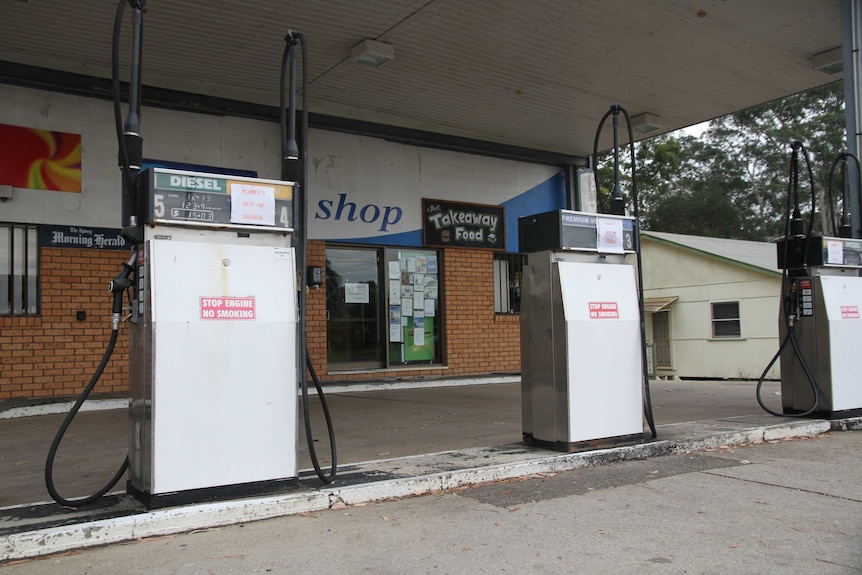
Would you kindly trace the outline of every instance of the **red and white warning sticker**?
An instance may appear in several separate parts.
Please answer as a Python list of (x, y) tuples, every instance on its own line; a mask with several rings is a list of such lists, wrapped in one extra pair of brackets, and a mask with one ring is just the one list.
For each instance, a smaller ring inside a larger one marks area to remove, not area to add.
[(256, 303), (254, 297), (200, 297), (200, 316), (201, 320), (256, 320)]
[(592, 319), (612, 319), (619, 318), (618, 302), (589, 302), (589, 317)]
[(860, 317), (859, 310), (858, 306), (840, 306), (841, 314), (842, 319), (859, 319)]

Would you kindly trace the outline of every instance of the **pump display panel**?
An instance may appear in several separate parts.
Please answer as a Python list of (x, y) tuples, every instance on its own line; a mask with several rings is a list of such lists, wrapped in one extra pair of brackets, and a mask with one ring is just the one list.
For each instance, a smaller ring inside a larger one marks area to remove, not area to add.
[(568, 250), (611, 253), (633, 253), (635, 248), (634, 218), (630, 217), (605, 214), (596, 214), (566, 210), (555, 210), (543, 213), (519, 218), (519, 247), (522, 252), (532, 252), (548, 250)]
[(140, 179), (139, 200), (144, 223), (177, 223), (197, 225), (234, 226), (257, 226), (281, 229), (291, 231), (293, 227), (293, 203), (294, 183), (290, 182), (157, 168), (150, 168), (142, 172)]

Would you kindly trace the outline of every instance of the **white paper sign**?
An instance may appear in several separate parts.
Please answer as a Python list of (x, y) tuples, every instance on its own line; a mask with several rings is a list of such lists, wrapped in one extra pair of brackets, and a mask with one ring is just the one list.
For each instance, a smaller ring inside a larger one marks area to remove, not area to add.
[(401, 308), (402, 317), (409, 317), (413, 315), (413, 298), (406, 298), (402, 299)]
[(369, 285), (366, 283), (345, 283), (345, 303), (354, 303), (365, 304), (369, 303), (370, 299)]
[(401, 284), (400, 280), (389, 280), (389, 302), (396, 302), (400, 300), (401, 294)]
[(827, 240), (827, 264), (844, 264), (843, 246), (843, 242), (839, 240)]
[(422, 346), (425, 344), (424, 333), (424, 327), (414, 328), (414, 344), (417, 346)]
[(401, 273), (400, 264), (398, 260), (388, 262), (388, 275), (390, 279), (399, 279), (400, 281)]
[(255, 185), (243, 183), (231, 183), (231, 223), (274, 226), (275, 222), (275, 188), (270, 186)]
[(623, 239), (623, 220), (614, 218), (607, 218), (597, 217), (597, 247), (599, 253), (624, 254)]
[(389, 323), (389, 342), (402, 342), (402, 329), (401, 322), (399, 321), (396, 323)]

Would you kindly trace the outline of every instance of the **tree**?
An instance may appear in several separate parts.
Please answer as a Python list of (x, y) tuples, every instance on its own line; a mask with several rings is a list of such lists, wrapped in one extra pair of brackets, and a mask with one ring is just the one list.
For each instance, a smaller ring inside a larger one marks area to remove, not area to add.
[[(843, 85), (841, 81), (745, 110), (711, 121), (706, 132), (698, 138), (674, 132), (639, 142), (635, 145), (640, 218), (643, 229), (738, 239), (769, 241), (783, 235), (787, 208), (791, 143), (799, 140), (808, 154), (799, 154), (799, 188), (803, 214), (810, 214), (810, 187), (807, 168), (810, 164), (819, 201), (817, 210), (821, 215), (815, 227), (833, 234), (829, 221), (831, 215), (824, 197), (829, 185), (829, 173), (833, 161), (843, 149), (844, 137)], [(608, 196), (613, 179), (610, 153), (597, 161), (602, 196)], [(630, 151), (621, 149), (621, 183), (627, 196), (631, 198)]]

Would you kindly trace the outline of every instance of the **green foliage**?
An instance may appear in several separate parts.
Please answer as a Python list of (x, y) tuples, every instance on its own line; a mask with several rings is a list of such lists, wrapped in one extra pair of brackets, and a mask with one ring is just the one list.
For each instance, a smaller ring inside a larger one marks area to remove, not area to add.
[[(825, 198), (832, 162), (845, 147), (843, 86), (841, 81), (745, 110), (711, 121), (706, 132), (698, 138), (677, 133), (662, 135), (635, 144), (640, 221), (644, 229), (705, 236), (770, 241), (783, 234), (787, 203), (792, 141), (802, 142), (806, 153), (799, 157), (799, 182), (800, 206), (805, 217), (810, 213), (809, 161), (819, 202), (815, 228), (831, 231), (826, 222), (830, 215)], [(613, 183), (613, 167), (610, 154), (598, 160), (598, 175), (603, 195), (608, 194)], [(627, 197), (632, 197), (629, 149), (621, 150), (621, 184)]]

